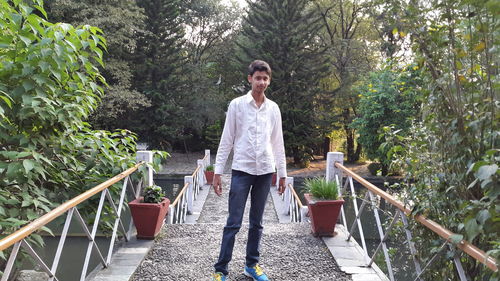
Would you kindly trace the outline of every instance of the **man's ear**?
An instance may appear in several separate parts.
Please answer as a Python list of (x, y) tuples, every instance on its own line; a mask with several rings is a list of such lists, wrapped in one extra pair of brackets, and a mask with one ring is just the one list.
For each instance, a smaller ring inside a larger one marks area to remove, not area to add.
[(247, 78), (249, 83), (252, 83), (252, 75), (248, 75)]

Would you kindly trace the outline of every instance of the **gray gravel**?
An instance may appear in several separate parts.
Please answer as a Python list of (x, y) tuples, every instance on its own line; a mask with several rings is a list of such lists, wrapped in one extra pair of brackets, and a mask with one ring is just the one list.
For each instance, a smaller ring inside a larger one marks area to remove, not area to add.
[[(136, 272), (131, 280), (138, 281), (154, 281), (167, 280), (186, 281), (211, 280), (213, 265), (217, 260), (223, 229), (227, 214), (227, 202), (229, 175), (225, 175), (223, 179), (223, 196), (218, 197), (211, 191), (206, 200), (204, 207), (197, 224), (167, 225), (162, 231), (148, 255)], [(264, 217), (264, 232), (261, 243), (261, 256), (260, 265), (272, 281), (312, 280), (321, 281), (337, 280), (339, 281), (352, 280), (350, 275), (341, 272), (330, 252), (321, 239), (311, 236), (309, 224), (302, 223), (288, 224), (279, 224), (270, 195)], [(233, 259), (229, 266), (229, 280), (252, 280), (242, 274), (245, 258), (246, 239), (248, 228), (248, 216), (246, 213), (244, 223), (237, 237), (233, 254)]]

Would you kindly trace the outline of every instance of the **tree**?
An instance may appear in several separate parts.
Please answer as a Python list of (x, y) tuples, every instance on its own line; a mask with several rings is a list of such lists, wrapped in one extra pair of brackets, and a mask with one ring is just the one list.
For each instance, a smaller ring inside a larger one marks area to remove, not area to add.
[(315, 10), (309, 5), (309, 1), (302, 0), (278, 1), (265, 0), (254, 2), (249, 2), (249, 12), (242, 25), (242, 35), (238, 42), (241, 49), (239, 60), (241, 64), (241, 70), (245, 71), (249, 63), (255, 59), (263, 59), (269, 63), (273, 71), (271, 84), (268, 91), (268, 96), (279, 104), (282, 112), (284, 135), (287, 153), (293, 157), (296, 164), (307, 165), (313, 153), (312, 149), (318, 141), (320, 133), (317, 127), (315, 99), (318, 93), (318, 82), (325, 75), (327, 70), (325, 50), (318, 46), (318, 32), (321, 27), (321, 22)]
[(346, 138), (347, 162), (353, 162), (359, 160), (362, 145), (355, 146), (356, 130), (350, 125), (357, 115), (356, 109), (359, 99), (352, 88), (365, 74), (371, 70), (376, 63), (371, 46), (375, 41), (370, 34), (372, 32), (369, 18), (364, 15), (365, 6), (357, 1), (342, 1), (317, 1), (315, 4), (323, 25), (320, 33), (321, 43), (328, 50), (327, 54), (331, 58), (330, 75), (321, 80), (322, 88), (321, 103), (324, 107), (326, 127), (323, 131), (324, 135), (330, 134), (332, 127), (340, 127), (344, 130)]
[[(87, 25), (77, 27), (64, 23), (53, 24), (49, 22), (41, 0), (33, 1), (31, 6), (22, 1), (12, 1), (0, 0), (0, 140), (0, 238), (4, 237), (46, 212), (72, 195), (78, 194), (135, 164), (135, 137), (128, 131), (124, 130), (111, 133), (106, 131), (93, 131), (85, 121), (97, 107), (104, 92), (104, 79), (96, 65), (102, 65), (103, 51), (106, 47), (100, 29)], [(29, 241), (41, 246), (43, 242), (38, 234), (34, 232)], [(0, 253), (0, 268), (4, 268), (7, 251)], [(45, 228), (41, 231), (51, 231)]]
[[(181, 16), (185, 25), (186, 39), (183, 47), (187, 54), (187, 61), (185, 66), (188, 70), (186, 74), (186, 82), (189, 86), (184, 108), (190, 112), (190, 118), (184, 121), (184, 140), (189, 149), (203, 149), (217, 141), (222, 131), (213, 123), (220, 123), (224, 118), (224, 111), (228, 101), (234, 96), (232, 86), (240, 82), (243, 75), (231, 64), (234, 45), (234, 37), (239, 32), (242, 10), (235, 5), (227, 6), (222, 4), (220, 0), (183, 1), (183, 12)], [(213, 135), (217, 135), (214, 139)]]
[[(411, 135), (404, 137), (391, 132), (388, 137), (394, 147), (392, 153), (397, 156), (393, 164), (403, 168), (409, 181), (406, 200), (414, 204), (413, 213), (424, 213), (457, 234), (453, 238), (454, 242), (464, 238), (499, 260), (500, 252), (498, 238), (500, 234), (500, 221), (498, 209), (500, 205), (498, 182), (500, 172), (498, 168), (499, 150), (498, 82), (495, 80), (499, 72), (499, 7), (496, 1), (466, 1), (434, 0), (429, 2), (410, 1), (401, 8), (407, 19), (397, 29), (410, 37), (416, 60), (425, 71), (425, 103), (422, 110), (424, 118), (410, 129)], [(461, 261), (470, 280), (498, 280), (499, 276), (468, 255), (462, 255)], [(435, 264), (427, 279), (458, 278), (450, 260), (442, 259), (439, 264)], [(420, 229), (416, 236), (420, 238), (419, 246), (427, 253), (435, 247), (436, 237)]]
[(98, 27), (103, 30), (107, 40), (107, 48), (103, 55), (103, 60), (106, 66), (100, 70), (107, 82), (106, 93), (96, 111), (91, 117), (91, 123), (95, 128), (106, 129), (112, 129), (123, 128), (134, 129), (138, 126), (137, 115), (140, 110), (151, 106), (150, 100), (133, 85), (135, 66), (134, 58), (137, 54), (138, 34), (144, 27), (144, 17), (143, 13), (134, 0), (114, 0), (102, 1), (86, 0), (82, 1), (76, 0), (55, 0), (47, 2), (47, 10), (50, 16), (50, 20), (60, 22), (66, 22), (76, 26), (87, 24)]
[(357, 110), (359, 116), (352, 122), (351, 126), (356, 129), (359, 135), (358, 142), (362, 145), (367, 156), (373, 160), (379, 160), (382, 165), (382, 175), (386, 175), (391, 159), (387, 158), (387, 153), (390, 148), (388, 145), (381, 146), (384, 141), (382, 137), (385, 127), (390, 127), (394, 130), (399, 130), (399, 134), (406, 136), (414, 120), (420, 120), (419, 115), (419, 110), (421, 101), (423, 80), (419, 75), (420, 71), (417, 65), (410, 65), (400, 70), (390, 64), (381, 70), (376, 72), (371, 72), (368, 78), (364, 82), (356, 91), (360, 98)]
[(149, 0), (138, 2), (139, 6), (145, 10), (145, 30), (139, 35), (138, 48), (136, 60), (135, 87), (150, 99), (152, 106), (140, 113), (141, 126), (137, 128), (143, 140), (148, 142), (154, 147), (171, 148), (174, 141), (184, 133), (183, 121), (190, 118), (189, 113), (184, 107), (188, 92), (188, 86), (185, 82), (186, 69), (183, 65), (187, 62), (182, 47), (184, 40), (184, 32), (180, 15), (180, 0)]

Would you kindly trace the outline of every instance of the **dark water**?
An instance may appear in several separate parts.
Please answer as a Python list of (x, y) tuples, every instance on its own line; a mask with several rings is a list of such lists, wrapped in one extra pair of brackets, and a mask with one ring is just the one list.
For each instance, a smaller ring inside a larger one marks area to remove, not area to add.
[[(404, 232), (393, 227), (391, 234), (386, 242), (390, 254), (392, 267), (394, 272), (395, 279), (401, 281), (407, 281), (414, 280), (414, 267)], [(380, 242), (380, 238), (374, 214), (373, 208), (367, 203), (360, 218), (367, 248), (370, 258)], [(385, 234), (386, 229), (390, 223), (395, 212), (395, 208), (389, 204), (385, 204), (383, 199), (380, 207), (379, 214), (383, 227), (382, 228)], [(344, 210), (347, 222), (347, 229), (350, 229), (355, 218), (354, 206), (352, 197), (349, 190), (344, 196)], [(305, 178), (294, 178), (294, 186), (303, 204), (307, 205), (303, 196), (304, 192), (304, 187), (303, 185)], [(389, 277), (382, 249), (380, 247), (375, 262), (384, 272)], [(367, 189), (360, 184), (354, 181), (355, 190), (357, 197), (364, 198)], [(385, 189), (383, 181), (377, 180), (368, 180), (373, 184), (382, 189)], [(361, 247), (362, 244), (357, 226), (353, 236)], [(362, 199), (357, 199), (358, 208), (360, 208), (362, 203)]]
[(167, 195), (165, 196), (170, 199), (170, 203), (174, 201), (178, 194), (182, 189), (184, 185), (184, 175), (165, 175), (157, 174), (154, 178), (154, 183), (159, 186), (162, 187), (163, 192)]

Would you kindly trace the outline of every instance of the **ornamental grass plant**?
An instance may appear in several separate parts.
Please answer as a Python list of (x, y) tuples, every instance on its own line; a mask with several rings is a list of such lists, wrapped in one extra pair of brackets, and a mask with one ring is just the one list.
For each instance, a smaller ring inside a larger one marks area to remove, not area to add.
[(311, 179), (306, 179), (304, 183), (306, 188), (307, 192), (313, 194), (311, 195), (317, 199), (330, 200), (337, 200), (339, 196), (338, 191), (338, 186), (336, 182), (331, 181), (327, 181), (323, 178), (313, 178)]

